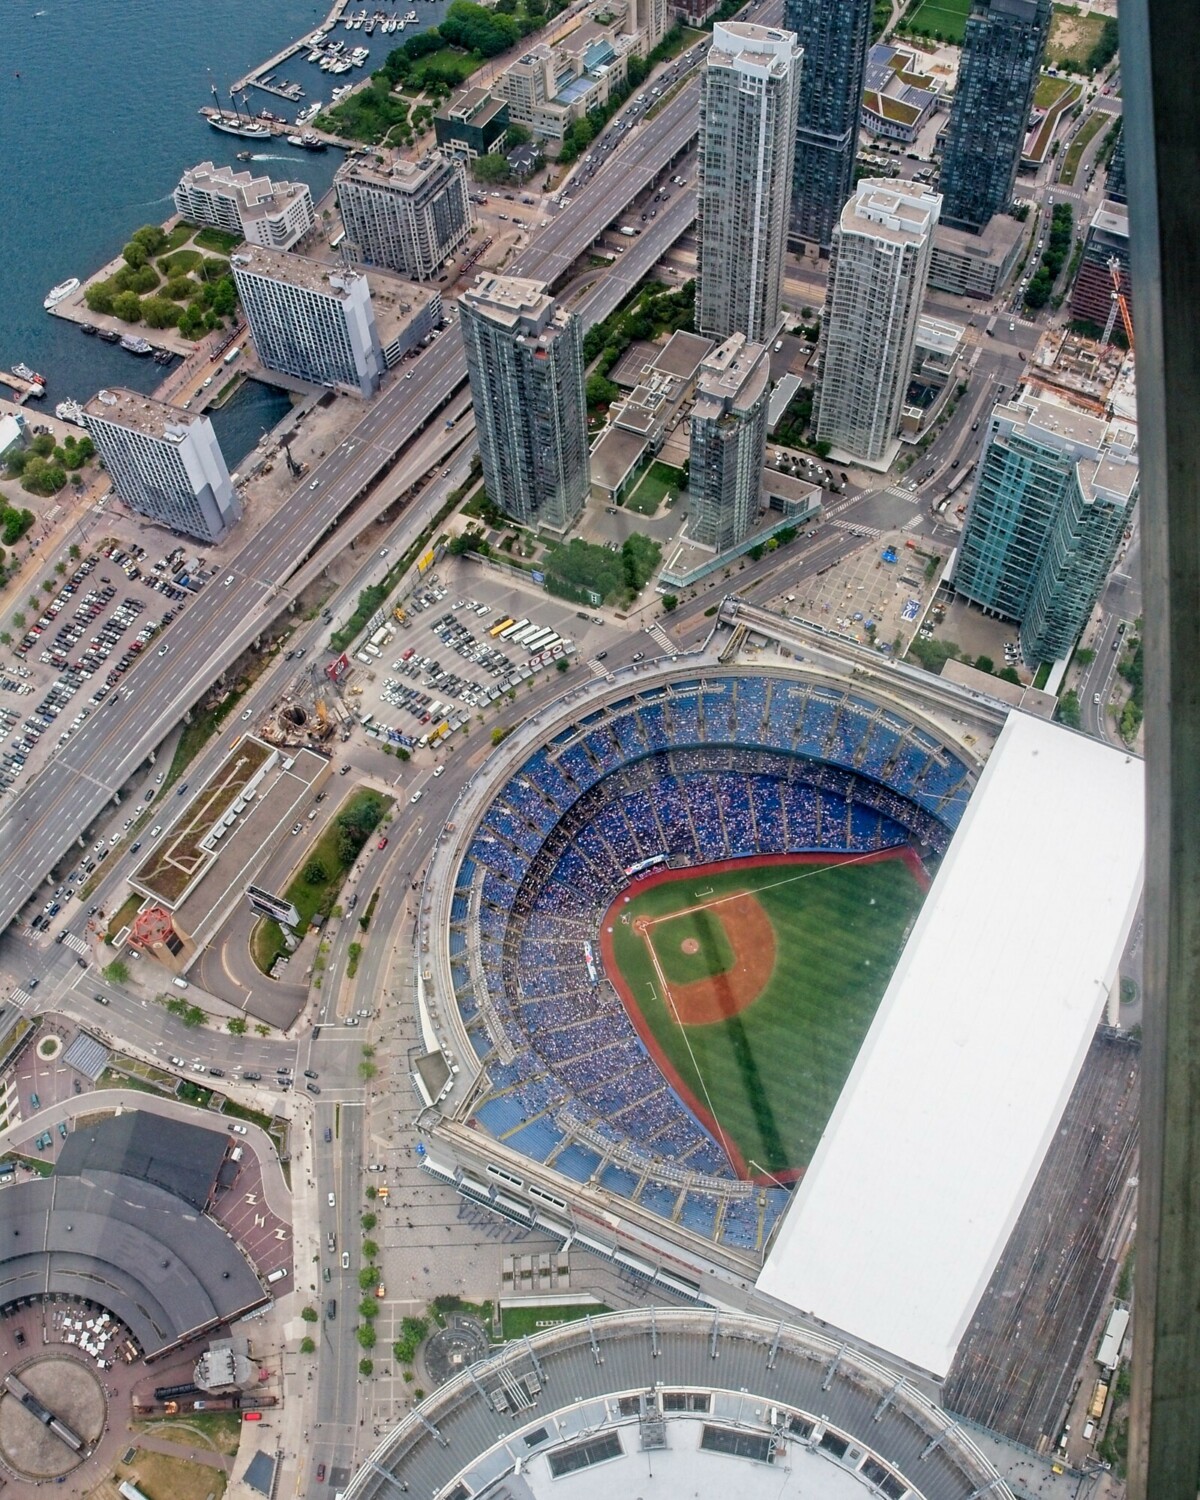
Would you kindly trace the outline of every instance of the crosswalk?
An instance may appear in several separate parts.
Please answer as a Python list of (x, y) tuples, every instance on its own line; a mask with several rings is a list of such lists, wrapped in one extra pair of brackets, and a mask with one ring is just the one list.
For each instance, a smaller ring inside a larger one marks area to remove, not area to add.
[(599, 678), (605, 678), (608, 674), (608, 669), (605, 663), (599, 661), (594, 657), (587, 658), (587, 664), (593, 675)]
[(12, 991), (12, 997), (21, 1007), (32, 1002), (33, 996), (23, 988), (17, 987)]
[(892, 484), (883, 493), (893, 498), (902, 500), (913, 505), (920, 505), (921, 498), (919, 490), (911, 490), (904, 484)]
[(654, 621), (647, 632), (669, 655), (674, 656), (677, 652), (677, 647), (664, 630), (659, 622)]
[(75, 934), (69, 932), (64, 935), (63, 942), (64, 946), (81, 955), (86, 956), (90, 955), (90, 948), (87, 942)]
[(830, 524), (851, 534), (864, 538), (880, 539), (884, 532), (879, 528), (869, 526), (857, 521), (852, 521), (837, 519), (833, 519)]

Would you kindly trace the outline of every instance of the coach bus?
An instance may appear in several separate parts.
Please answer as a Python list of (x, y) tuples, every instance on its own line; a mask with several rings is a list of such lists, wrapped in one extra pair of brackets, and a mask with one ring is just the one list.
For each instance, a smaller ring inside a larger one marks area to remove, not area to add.
[(505, 638), (512, 646), (523, 645), (525, 641), (532, 638), (538, 631), (539, 627), (527, 621), (509, 635)]
[(551, 629), (541, 629), (533, 636), (527, 639), (524, 643), (526, 648), (531, 654), (543, 650), (549, 645), (557, 641), (558, 637)]
[(513, 625), (514, 621), (512, 617), (506, 617), (489, 630), (489, 635), (494, 638)]
[(529, 622), (526, 617), (512, 623), (501, 633), (499, 638), (503, 641), (511, 641), (529, 628)]

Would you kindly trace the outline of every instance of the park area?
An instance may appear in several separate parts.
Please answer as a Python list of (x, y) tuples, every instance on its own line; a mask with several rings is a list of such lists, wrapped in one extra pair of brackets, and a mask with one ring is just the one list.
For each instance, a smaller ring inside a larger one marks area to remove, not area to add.
[(928, 882), (911, 850), (896, 850), (868, 856), (799, 855), (739, 861), (660, 875), (635, 884), (608, 910), (601, 936), (605, 967), (647, 1048), (677, 1092), (727, 1150), (742, 1175), (798, 1177), (811, 1161), (923, 901)]
[(625, 503), (628, 509), (648, 517), (655, 515), (664, 499), (677, 500), (684, 486), (683, 470), (656, 460), (649, 467), (642, 479)]

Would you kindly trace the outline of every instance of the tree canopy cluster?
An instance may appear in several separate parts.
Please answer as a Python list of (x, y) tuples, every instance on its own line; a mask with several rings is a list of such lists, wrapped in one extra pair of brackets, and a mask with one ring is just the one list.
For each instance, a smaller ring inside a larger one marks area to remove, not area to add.
[(566, 544), (553, 544), (547, 551), (544, 561), (548, 591), (581, 602), (587, 602), (591, 592), (598, 593), (605, 601), (623, 597), (632, 598), (641, 590), (656, 568), (661, 557), (661, 545), (639, 532), (628, 537), (618, 552), (575, 538)]
[(154, 329), (177, 326), (186, 337), (197, 338), (206, 332), (219, 327), (237, 310), (237, 295), (228, 260), (220, 256), (205, 256), (195, 249), (177, 249), (159, 257), (156, 268), (151, 259), (168, 246), (168, 238), (159, 226), (148, 225), (138, 230), (122, 252), (125, 263), (113, 276), (87, 287), (84, 300), (91, 311), (120, 318), (132, 326), (142, 322)]
[(1026, 307), (1038, 310), (1049, 301), (1056, 280), (1071, 250), (1073, 234), (1073, 210), (1069, 203), (1055, 204), (1052, 213), (1051, 225), (1038, 267), (1031, 279), (1025, 294)]

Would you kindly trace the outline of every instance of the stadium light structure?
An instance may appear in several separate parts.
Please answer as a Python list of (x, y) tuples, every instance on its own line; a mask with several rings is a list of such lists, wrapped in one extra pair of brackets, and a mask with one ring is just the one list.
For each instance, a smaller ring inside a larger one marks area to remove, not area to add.
[(1200, 54), (1200, 9), (1195, 0), (1121, 0), (1120, 22), (1137, 360), (1145, 625), (1147, 853), (1141, 1127), (1129, 1484), (1130, 1500), (1195, 1500), (1200, 1469), (1200, 1089), (1200, 675), (1200, 431), (1200, 298), (1194, 249), (1200, 242), (1200, 125), (1195, 60)]

